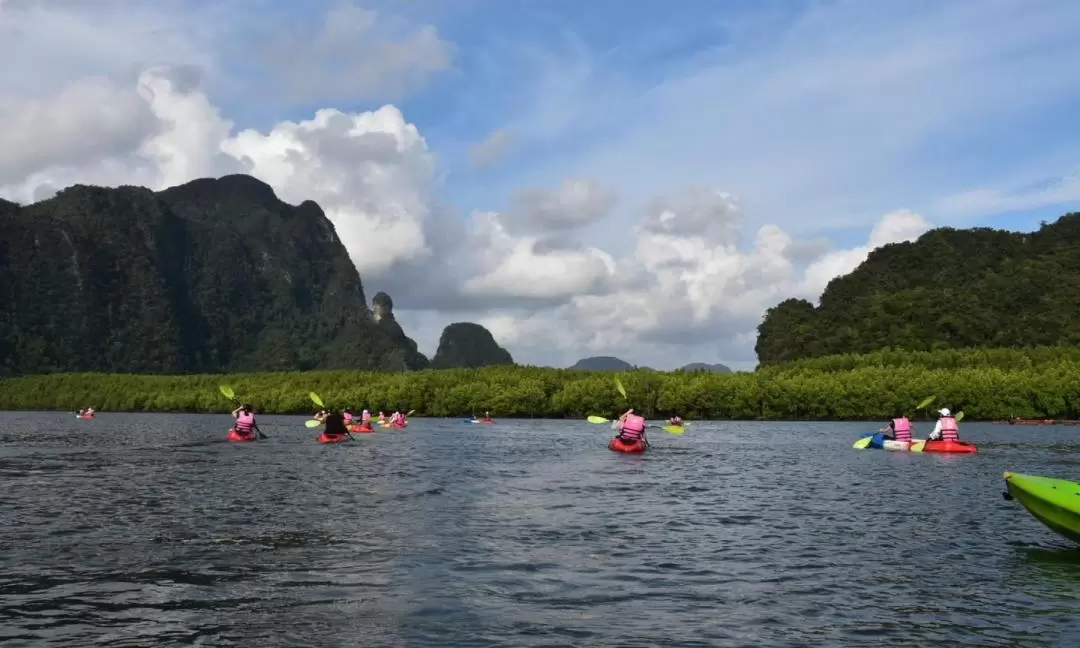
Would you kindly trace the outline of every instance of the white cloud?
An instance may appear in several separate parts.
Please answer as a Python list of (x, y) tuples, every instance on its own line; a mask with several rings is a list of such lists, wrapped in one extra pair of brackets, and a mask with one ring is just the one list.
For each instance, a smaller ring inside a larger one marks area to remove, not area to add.
[(486, 138), (469, 149), (468, 156), (470, 164), (477, 168), (486, 168), (494, 165), (504, 158), (517, 141), (517, 136), (511, 131), (504, 129), (496, 129)]
[[(212, 101), (201, 73), (215, 77), (213, 48), (165, 29), (170, 13), (111, 14), (100, 38), (83, 21), (50, 6), (20, 9), (21, 33), (0, 22), (0, 55), (11, 61), (38, 51), (50, 75), (71, 68), (63, 84), (5, 68), (0, 78), (27, 92), (0, 94), (0, 118), (15, 126), (0, 134), (0, 195), (27, 202), (73, 183), (140, 184), (161, 188), (199, 177), (246, 171), (270, 183), (282, 199), (295, 203), (312, 198), (326, 210), (363, 277), (368, 294), (389, 289), (408, 333), (433, 342), (447, 321), (480, 320), (522, 362), (568, 364), (585, 355), (612, 353), (635, 363), (670, 368), (694, 361), (751, 364), (754, 330), (764, 309), (789, 296), (817, 299), (829, 279), (854, 269), (876, 245), (915, 238), (930, 226), (921, 215), (903, 209), (883, 215), (863, 245), (839, 250), (801, 233), (839, 220), (827, 199), (858, 191), (891, 167), (883, 162), (946, 123), (965, 105), (959, 90), (942, 96), (943, 105), (923, 107), (927, 93), (954, 78), (931, 74), (943, 62), (967, 71), (970, 56), (945, 47), (943, 33), (930, 29), (934, 48), (921, 53), (895, 31), (878, 52), (871, 37), (856, 39), (850, 49), (812, 58), (813, 24), (802, 26), (795, 43), (784, 41), (781, 59), (768, 57), (713, 71), (706, 77), (661, 85), (644, 100), (671, 112), (667, 119), (639, 118), (646, 126), (606, 152), (585, 156), (557, 178), (518, 183), (507, 212), (471, 211), (474, 205), (458, 205), (466, 219), (436, 199), (437, 159), (419, 130), (393, 105), (357, 112), (327, 108), (258, 128), (237, 129), (220, 102)], [(380, 16), (348, 7), (340, 25), (330, 20), (310, 48), (298, 50), (290, 72), (304, 95), (326, 97), (403, 92), (448, 63), (447, 50), (434, 32), (397, 26), (394, 41), (374, 35)], [(1075, 177), (1058, 186), (1030, 191), (981, 190), (944, 201), (942, 211), (973, 212), (1006, 206), (1049, 204), (1076, 195)], [(889, 62), (882, 73), (897, 90), (876, 91), (861, 104), (850, 99), (861, 87), (875, 87), (870, 60)], [(692, 117), (695, 94), (720, 107), (708, 122), (724, 126), (711, 130)], [(87, 37), (85, 59), (72, 54), (78, 46), (49, 37), (51, 25), (67, 38)], [(978, 99), (1000, 98), (1002, 87), (980, 76)], [(556, 133), (560, 120), (545, 114), (531, 133)], [(554, 95), (545, 103), (572, 117), (575, 106)], [(863, 65), (839, 60), (852, 51), (873, 53)], [(312, 62), (340, 55), (344, 63), (327, 71)], [(466, 308), (464, 316), (415, 311)], [(162, 56), (154, 56), (154, 29), (161, 31)], [(1055, 33), (1039, 20), (1026, 33)], [(1069, 81), (1038, 78), (1052, 90)], [(52, 54), (44, 44), (69, 46)], [(670, 166), (671, 152), (686, 159)], [(980, 21), (981, 34), (997, 29)]]
[(433, 25), (414, 26), (401, 19), (347, 3), (330, 10), (317, 30), (299, 29), (274, 43), (269, 59), (275, 71), (281, 74), (298, 100), (331, 102), (378, 98), (395, 99), (421, 86), (430, 74), (447, 69), (456, 50), (452, 44), (441, 39)]
[(591, 178), (563, 179), (556, 189), (530, 187), (517, 190), (514, 196), (518, 212), (512, 220), (512, 225), (523, 227), (530, 230), (551, 231), (574, 229), (600, 220), (608, 215), (615, 203), (615, 195), (610, 189), (600, 186)]

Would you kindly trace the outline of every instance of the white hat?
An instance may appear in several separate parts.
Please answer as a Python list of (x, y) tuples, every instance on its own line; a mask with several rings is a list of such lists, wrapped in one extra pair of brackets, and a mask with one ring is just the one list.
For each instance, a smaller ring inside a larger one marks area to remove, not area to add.
[(951, 415), (950, 410), (947, 408), (942, 408), (943, 409), (939, 410), (939, 416), (947, 417)]

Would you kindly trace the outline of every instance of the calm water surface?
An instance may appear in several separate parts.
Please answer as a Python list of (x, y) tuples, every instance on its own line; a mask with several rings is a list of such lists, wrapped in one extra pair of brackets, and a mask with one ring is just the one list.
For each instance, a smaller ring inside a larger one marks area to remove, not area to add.
[(354, 444), (319, 446), (298, 417), (262, 417), (261, 426), (271, 439), (254, 445), (223, 442), (228, 419), (220, 416), (103, 414), (90, 423), (59, 413), (1, 413), (0, 420), (0, 642), (7, 646), (878, 646), (1080, 646), (1080, 552), (1001, 496), (1003, 469), (1080, 479), (1080, 428), (1024, 428), (966, 423), (961, 433), (981, 446), (974, 456), (915, 455), (850, 449), (865, 424), (695, 423), (683, 437), (653, 432), (654, 450), (643, 457), (606, 451), (607, 428), (578, 422), (511, 421), (485, 426), (416, 418), (406, 431), (361, 435)]

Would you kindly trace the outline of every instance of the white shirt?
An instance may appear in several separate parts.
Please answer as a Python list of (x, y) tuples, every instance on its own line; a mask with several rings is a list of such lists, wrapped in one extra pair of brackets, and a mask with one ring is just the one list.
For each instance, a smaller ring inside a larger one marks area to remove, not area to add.
[(941, 437), (941, 422), (940, 417), (935, 424), (934, 430), (930, 433), (929, 438), (935, 440)]

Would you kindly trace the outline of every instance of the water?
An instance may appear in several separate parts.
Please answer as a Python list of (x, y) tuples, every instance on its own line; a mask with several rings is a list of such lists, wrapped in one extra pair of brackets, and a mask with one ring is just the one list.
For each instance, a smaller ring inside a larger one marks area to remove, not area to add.
[(644, 456), (618, 455), (603, 448), (609, 429), (580, 422), (512, 421), (485, 426), (416, 418), (407, 431), (361, 435), (355, 444), (319, 446), (297, 417), (263, 417), (260, 424), (271, 440), (257, 444), (226, 444), (222, 416), (101, 414), (93, 423), (54, 413), (2, 413), (0, 425), (0, 642), (7, 646), (807, 646), (1080, 646), (1080, 552), (1001, 496), (1003, 469), (1080, 479), (1080, 429), (963, 425), (962, 434), (981, 445), (976, 456), (945, 456), (851, 450), (851, 444), (867, 424), (695, 423), (683, 437), (652, 432), (654, 451)]

